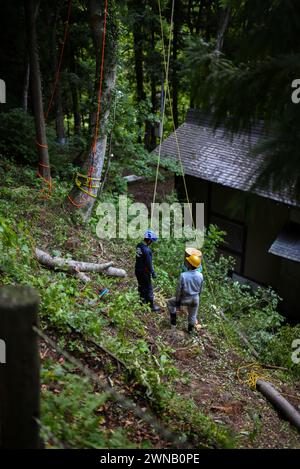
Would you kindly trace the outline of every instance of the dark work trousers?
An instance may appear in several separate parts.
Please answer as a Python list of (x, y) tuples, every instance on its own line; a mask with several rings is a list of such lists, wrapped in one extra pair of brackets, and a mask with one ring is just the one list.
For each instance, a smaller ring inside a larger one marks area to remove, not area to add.
[(136, 271), (135, 270), (135, 274), (138, 282), (138, 289), (141, 299), (147, 303), (153, 302), (153, 291), (151, 278), (151, 274), (146, 272)]

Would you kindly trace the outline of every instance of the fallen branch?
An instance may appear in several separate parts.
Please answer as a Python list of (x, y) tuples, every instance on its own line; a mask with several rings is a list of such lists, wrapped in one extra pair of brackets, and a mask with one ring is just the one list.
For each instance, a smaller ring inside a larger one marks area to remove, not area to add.
[[(101, 263), (103, 264), (76, 261), (71, 259), (66, 259), (59, 257), (53, 257), (44, 251), (37, 248), (35, 250), (35, 255), (38, 262), (47, 267), (50, 268), (74, 273), (75, 270), (77, 276), (83, 272), (92, 272), (103, 273), (108, 276), (125, 277), (127, 274), (125, 270), (112, 267), (113, 262)], [(88, 281), (88, 277), (84, 276), (86, 277), (84, 281)], [(82, 281), (83, 279), (82, 275), (81, 277)]]

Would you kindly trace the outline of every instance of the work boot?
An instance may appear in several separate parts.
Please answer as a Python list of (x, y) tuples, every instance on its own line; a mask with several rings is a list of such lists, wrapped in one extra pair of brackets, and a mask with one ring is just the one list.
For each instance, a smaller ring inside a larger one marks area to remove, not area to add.
[(158, 305), (154, 304), (154, 301), (152, 301), (150, 302), (151, 310), (154, 312), (160, 312), (160, 307)]
[(194, 325), (190, 324), (188, 324), (188, 331), (187, 331), (189, 335), (193, 335), (192, 334), (194, 330)]
[(174, 315), (174, 313), (172, 314), (171, 312), (170, 317), (170, 322), (171, 326), (176, 326), (176, 321), (177, 323), (176, 318), (177, 320), (176, 312)]

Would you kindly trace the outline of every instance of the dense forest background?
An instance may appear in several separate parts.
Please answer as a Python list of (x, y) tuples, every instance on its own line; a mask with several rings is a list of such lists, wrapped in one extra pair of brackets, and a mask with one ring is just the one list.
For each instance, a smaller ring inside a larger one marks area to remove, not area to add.
[[(300, 326), (290, 324), (278, 311), (279, 297), (269, 288), (253, 288), (230, 280), (228, 276), (234, 265), (233, 259), (217, 256), (217, 248), (224, 240), (224, 234), (214, 224), (206, 228), (203, 265), (205, 281), (199, 312), (200, 327), (195, 336), (187, 337), (185, 314), (179, 316), (176, 338), (171, 335), (166, 300), (174, 294), (185, 248), (184, 240), (159, 241), (153, 249), (157, 278), (154, 283), (155, 298), (164, 313), (153, 316), (148, 306), (140, 304), (134, 272), (136, 239), (99, 239), (96, 234), (98, 220), (94, 208), (96, 199), (117, 205), (119, 194), (127, 193), (131, 202), (143, 195), (152, 196), (157, 159), (152, 151), (159, 143), (160, 133), (165, 137), (183, 122), (189, 107), (200, 109), (212, 116), (216, 127), (225, 120), (230, 131), (251, 130), (252, 124), (262, 121), (270, 136), (255, 152), (267, 155), (258, 182), (278, 188), (287, 185), (298, 194), (300, 185), (300, 106), (291, 101), (293, 79), (300, 77), (300, 3), (295, 0), (41, 0), (0, 0), (0, 78), (6, 82), (6, 104), (0, 103), (0, 285), (30, 285), (39, 292), (40, 374), (41, 416), (37, 424), (46, 448), (169, 448), (173, 447), (214, 448), (299, 448), (299, 434), (289, 423), (282, 420), (261, 394), (249, 385), (249, 371), (272, 382), (299, 409), (300, 396), (299, 363), (292, 358), (293, 345), (299, 338)], [(112, 263), (128, 273), (120, 278), (93, 272), (87, 278), (80, 272), (45, 268), (37, 258), (37, 248), (45, 249), (53, 258), (75, 259), (92, 263)], [(176, 194), (161, 180), (158, 186), (160, 201), (179, 202)], [(131, 193), (124, 177), (129, 174), (145, 176), (138, 194)], [(180, 174), (179, 166), (165, 159), (164, 166)], [(81, 364), (69, 360), (67, 353), (72, 354)], [(103, 298), (98, 295), (108, 289)]]
[[(133, 1), (119, 2), (115, 0), (108, 3), (107, 33), (102, 108), (110, 118), (102, 119), (99, 131), (110, 136), (107, 151), (114, 154), (109, 177), (112, 183), (121, 184), (117, 177), (125, 166), (138, 174), (152, 171), (145, 163), (149, 153), (158, 143), (159, 129), (164, 95), (171, 98), (171, 106), (166, 105), (164, 132), (166, 136), (175, 126), (183, 122), (189, 106), (214, 111), (216, 124), (230, 114), (230, 129), (249, 128), (255, 120), (264, 120), (266, 126), (276, 128), (275, 137), (257, 151), (270, 154), (268, 167), (262, 169), (262, 179), (279, 186), (288, 181), (298, 188), (299, 172), (298, 142), (299, 138), (299, 107), (291, 102), (292, 82), (299, 73), (299, 4), (295, 1), (222, 0), (176, 1), (172, 13), (172, 1)], [(101, 56), (101, 32), (103, 28), (105, 2), (81, 1), (68, 2), (58, 1), (25, 2), (35, 10), (36, 39), (41, 73), (43, 108), (46, 115), (49, 102), (53, 99), (47, 120), (50, 159), (55, 173), (69, 177), (73, 166), (83, 164), (85, 151), (89, 148), (94, 130)], [(33, 143), (32, 117), (34, 106), (34, 92), (30, 86), (30, 46), (30, 20), (25, 16), (24, 1), (16, 1), (2, 2), (0, 37), (1, 41), (0, 64), (1, 77), (7, 83), (7, 104), (1, 106), (1, 149), (9, 147), (17, 159), (33, 163), (37, 160), (36, 147)], [(166, 85), (166, 63), (170, 31), (172, 35), (169, 58), (168, 81)], [(69, 16), (69, 27), (65, 25)]]

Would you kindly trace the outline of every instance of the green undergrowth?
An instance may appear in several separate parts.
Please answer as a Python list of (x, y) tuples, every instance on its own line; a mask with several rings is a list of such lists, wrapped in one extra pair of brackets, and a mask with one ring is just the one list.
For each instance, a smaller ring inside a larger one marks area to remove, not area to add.
[[(123, 280), (93, 275), (91, 284), (83, 285), (79, 280), (65, 272), (54, 272), (41, 267), (34, 258), (33, 251), (35, 246), (44, 247), (53, 255), (70, 255), (65, 245), (72, 235), (79, 240), (75, 256), (88, 260), (100, 246), (95, 243), (96, 216), (89, 225), (75, 224), (64, 211), (62, 203), (70, 185), (56, 178), (54, 196), (48, 201), (42, 201), (39, 197), (39, 190), (33, 171), (26, 167), (21, 171), (8, 162), (2, 174), (6, 183), (0, 189), (0, 283), (5, 284), (19, 283), (33, 285), (41, 294), (40, 318), (42, 327), (57, 331), (60, 346), (76, 351), (81, 351), (81, 344), (69, 339), (74, 329), (106, 347), (126, 363), (127, 368), (137, 384), (136, 394), (148, 400), (150, 406), (173, 430), (194, 441), (199, 447), (234, 447), (238, 441), (228, 428), (215, 422), (209, 417), (200, 412), (192, 399), (182, 398), (174, 392), (174, 384), (184, 379), (173, 358), (172, 350), (163, 339), (163, 334), (153, 337), (152, 332), (147, 330), (147, 318), (151, 311), (139, 303), (134, 278)], [(283, 319), (276, 310), (278, 298), (271, 290), (261, 289), (255, 292), (229, 280), (226, 274), (232, 265), (232, 261), (224, 258), (216, 259), (216, 247), (223, 235), (212, 225), (207, 234), (204, 248), (205, 256), (204, 276), (205, 280), (200, 310), (200, 320), (206, 323), (207, 329), (214, 338), (214, 346), (224, 352), (234, 349), (244, 361), (254, 361), (238, 337), (237, 328), (245, 334), (258, 352), (262, 361), (289, 368), (286, 379), (293, 380), (300, 376), (299, 368), (290, 361), (292, 340), (299, 337), (299, 327), (281, 326)], [(94, 389), (77, 377), (73, 369), (65, 374), (50, 361), (43, 363), (42, 383), (46, 386), (43, 392), (42, 420), (51, 434), (64, 441), (67, 447), (130, 447), (125, 432), (118, 432), (113, 436), (99, 429), (99, 416), (96, 408), (106, 401), (107, 397), (101, 393), (95, 395)], [(173, 295), (183, 259), (184, 245), (180, 239), (169, 242), (159, 241), (154, 248), (154, 258), (158, 276), (155, 286), (157, 294), (165, 298)], [(134, 258), (135, 240), (105, 241), (104, 252), (116, 254), (127, 270), (134, 265), (127, 260)], [(102, 286), (109, 288), (110, 293), (98, 302), (96, 289)], [(224, 322), (218, 313), (224, 311), (230, 322)], [(164, 329), (163, 319), (158, 318), (158, 326)], [(48, 442), (50, 447), (56, 446), (49, 435)], [(52, 393), (56, 383), (60, 392)], [(152, 350), (153, 339), (156, 345)]]
[(73, 366), (67, 365), (62, 366), (48, 358), (44, 363), (41, 371), (42, 389), (42, 426), (41, 435), (48, 443), (48, 448), (89, 448), (93, 449), (106, 448), (118, 448), (122, 447), (131, 448), (137, 447), (127, 437), (122, 428), (112, 429), (107, 428), (103, 410), (109, 399), (109, 394), (95, 390), (93, 384), (86, 378), (77, 375)]

